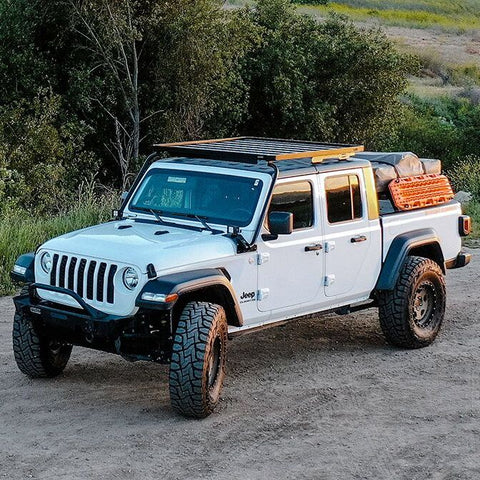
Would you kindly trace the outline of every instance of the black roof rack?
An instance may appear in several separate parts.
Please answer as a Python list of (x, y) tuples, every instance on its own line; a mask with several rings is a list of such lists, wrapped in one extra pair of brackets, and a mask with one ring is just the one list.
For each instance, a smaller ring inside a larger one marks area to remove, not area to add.
[(252, 137), (238, 137), (230, 138), (174, 143), (158, 144), (154, 146), (180, 156), (236, 161), (246, 163), (256, 164), (261, 161), (272, 162), (302, 158), (311, 158), (313, 163), (320, 163), (326, 159), (346, 159), (355, 154), (364, 150), (362, 145), (337, 144), (306, 141)]

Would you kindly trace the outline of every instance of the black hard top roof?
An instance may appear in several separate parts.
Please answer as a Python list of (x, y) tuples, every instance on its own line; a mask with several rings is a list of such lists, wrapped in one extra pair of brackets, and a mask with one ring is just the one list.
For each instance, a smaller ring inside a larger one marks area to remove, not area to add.
[(275, 163), (276, 168), (270, 164), (265, 162), (257, 164), (244, 163), (236, 161), (206, 159), (202, 158), (174, 157), (173, 158), (157, 159), (156, 162), (163, 163), (161, 162), (185, 165), (197, 165), (207, 167), (230, 168), (232, 169), (263, 173), (273, 176), (276, 170), (278, 170), (278, 178), (292, 177), (329, 171), (339, 171), (352, 168), (364, 168), (371, 164), (366, 160), (353, 158), (349, 161), (345, 161), (327, 160), (322, 163), (312, 164), (311, 158), (296, 159)]

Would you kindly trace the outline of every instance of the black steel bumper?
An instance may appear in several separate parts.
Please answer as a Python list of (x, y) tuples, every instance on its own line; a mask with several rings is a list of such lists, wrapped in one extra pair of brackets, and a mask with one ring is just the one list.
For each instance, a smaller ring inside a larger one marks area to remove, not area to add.
[[(134, 317), (123, 317), (106, 314), (90, 306), (76, 293), (63, 288), (35, 283), (28, 286), (28, 294), (15, 297), (14, 301), (17, 311), (29, 318), (40, 333), (74, 344), (120, 354), (118, 340), (124, 330), (131, 324)], [(79, 304), (80, 308), (74, 308), (57, 304), (41, 299), (38, 295), (37, 290), (45, 290), (64, 294), (70, 296)]]
[(447, 269), (451, 269), (460, 268), (465, 266), (469, 264), (471, 260), (471, 254), (464, 252), (460, 252), (456, 257), (445, 262), (445, 265)]
[[(35, 283), (28, 286), (28, 293), (15, 297), (14, 301), (17, 311), (22, 314), (31, 321), (38, 334), (76, 345), (118, 354), (129, 360), (144, 360), (165, 363), (169, 362), (171, 351), (171, 325), (170, 310), (163, 313), (157, 311), (139, 310), (135, 316), (118, 316), (106, 314), (90, 306), (76, 293), (63, 288)], [(45, 290), (65, 294), (74, 299), (78, 304), (80, 308), (73, 308), (41, 299), (36, 290)]]

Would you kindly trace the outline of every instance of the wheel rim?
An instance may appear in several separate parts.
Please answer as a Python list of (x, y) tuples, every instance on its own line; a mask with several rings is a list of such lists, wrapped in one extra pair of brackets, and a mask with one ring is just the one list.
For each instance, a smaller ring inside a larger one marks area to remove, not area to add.
[(217, 379), (220, 365), (221, 361), (221, 339), (217, 336), (213, 343), (209, 360), (208, 371), (208, 386), (211, 390), (214, 387)]
[(436, 291), (434, 285), (430, 282), (425, 282), (418, 286), (415, 292), (413, 307), (413, 320), (417, 326), (424, 329), (435, 327), (434, 323), (436, 306)]
[(62, 347), (66, 344), (55, 341), (54, 342), (53, 340), (49, 342), (49, 353), (54, 357), (60, 354)]
[(48, 356), (49, 362), (53, 365), (58, 367), (63, 368), (68, 360), (69, 354), (68, 350), (71, 345), (67, 343), (61, 342), (54, 340), (50, 340), (48, 344)]

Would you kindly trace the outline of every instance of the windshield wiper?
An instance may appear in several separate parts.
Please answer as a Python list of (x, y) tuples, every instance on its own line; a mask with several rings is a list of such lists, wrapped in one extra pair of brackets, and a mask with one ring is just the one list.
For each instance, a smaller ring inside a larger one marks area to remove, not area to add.
[(152, 213), (159, 222), (160, 223), (166, 225), (167, 223), (160, 215), (161, 212), (159, 212), (153, 209), (148, 209), (149, 212)]
[(218, 230), (214, 230), (206, 221), (207, 217), (200, 216), (198, 215), (180, 212), (169, 212), (161, 210), (155, 210), (148, 207), (147, 211), (154, 215), (157, 220), (161, 223), (165, 225), (169, 225), (169, 223), (160, 216), (163, 215), (171, 215), (175, 217), (181, 217), (190, 219), (194, 219), (201, 223), (204, 228), (214, 234), (219, 233), (223, 233)]
[(205, 229), (209, 231), (214, 234), (221, 231), (214, 230), (205, 220), (209, 217), (200, 216), (195, 214), (179, 212), (160, 212), (169, 215), (167, 214), (174, 216), (182, 217), (190, 219), (194, 219), (201, 223)]
[(216, 232), (206, 221), (204, 217), (201, 217), (197, 215), (192, 215), (192, 217), (193, 217), (198, 221), (208, 230), (212, 233), (215, 234)]

